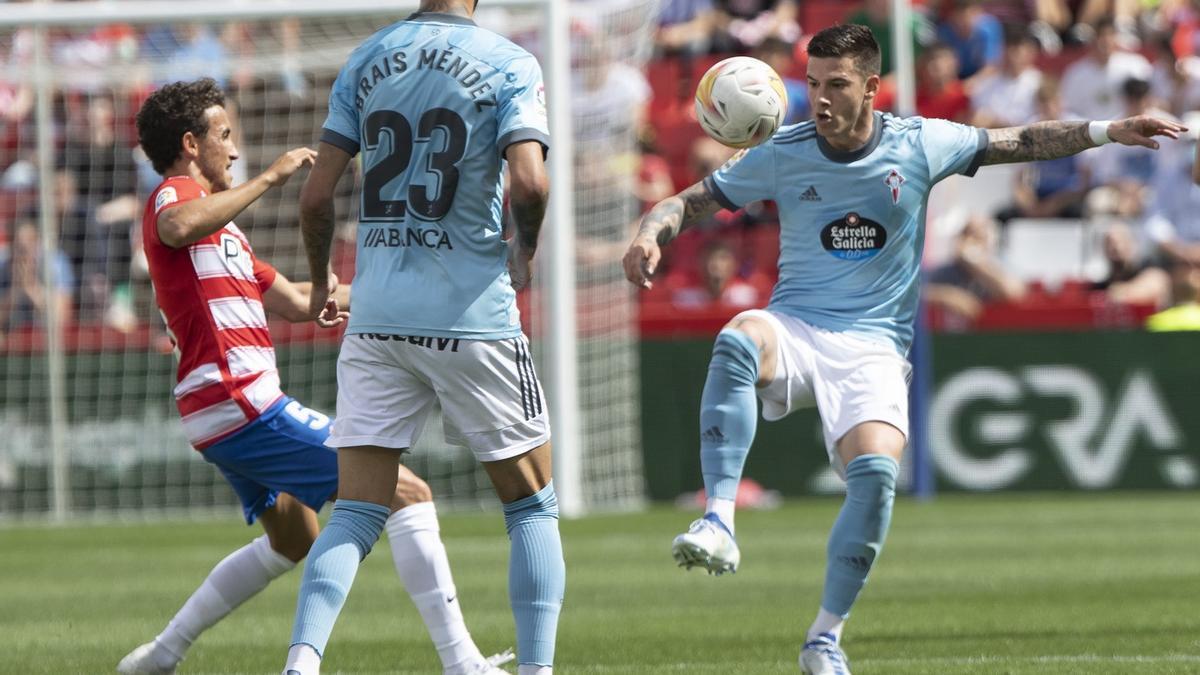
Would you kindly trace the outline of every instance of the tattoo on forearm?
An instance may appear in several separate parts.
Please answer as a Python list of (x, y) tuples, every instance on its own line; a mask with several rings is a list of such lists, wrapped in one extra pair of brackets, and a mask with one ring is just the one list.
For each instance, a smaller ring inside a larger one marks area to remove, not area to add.
[(1072, 155), (1094, 146), (1088, 132), (1088, 122), (1076, 121), (1046, 121), (1018, 127), (987, 130), (988, 144), (982, 161), (984, 165), (1053, 159)]
[(301, 232), (304, 245), (311, 272), (315, 278), (324, 273), (329, 263), (334, 230), (335, 212), (331, 201), (327, 207), (319, 212), (301, 212)]
[(538, 239), (544, 218), (546, 207), (546, 201), (539, 200), (530, 202), (512, 202), (511, 209), (515, 227), (515, 234), (522, 249), (529, 252), (535, 251), (538, 243)]
[(638, 235), (654, 239), (660, 246), (668, 243), (680, 233), (700, 220), (714, 213), (722, 207), (702, 183), (696, 183), (678, 194), (659, 203), (643, 218)]

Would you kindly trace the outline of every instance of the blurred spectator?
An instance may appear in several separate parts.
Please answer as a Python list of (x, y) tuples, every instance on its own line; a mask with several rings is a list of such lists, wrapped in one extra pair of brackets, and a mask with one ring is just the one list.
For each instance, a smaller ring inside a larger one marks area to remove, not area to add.
[[(1056, 159), (1025, 163), (1018, 168), (1013, 190), (1013, 205), (997, 213), (997, 217), (1002, 223), (1014, 218), (1078, 218), (1083, 216), (1083, 200), (1091, 184), (1089, 168), (1078, 154)], [(1064, 111), (1057, 84), (1052, 78), (1043, 80), (1036, 93), (1037, 112), (1033, 121), (1064, 119)]]
[(999, 68), (990, 74), (981, 75), (976, 81), (970, 97), (974, 112), (973, 125), (991, 128), (1015, 126), (1029, 122), (1035, 116), (1037, 93), (1042, 81), (1042, 72), (1034, 65), (1039, 44), (1027, 30), (1019, 26), (1013, 26), (1006, 31), (1004, 51)]
[(575, 137), (581, 151), (596, 151), (591, 145), (598, 142), (609, 148), (613, 138), (633, 130), (636, 136), (640, 136), (652, 90), (642, 71), (621, 60), (621, 55), (613, 53), (614, 43), (604, 39), (604, 35), (588, 27), (575, 30), (572, 42), (572, 112)]
[(808, 119), (811, 115), (811, 110), (807, 96), (808, 90), (806, 81), (791, 76), (796, 67), (795, 58), (795, 45), (776, 37), (771, 37), (764, 40), (753, 52), (753, 56), (770, 65), (780, 76), (783, 81), (788, 98), (787, 110), (784, 125), (794, 124)]
[(698, 309), (715, 305), (720, 305), (732, 308), (747, 308), (760, 306), (763, 294), (756, 287), (737, 276), (739, 264), (733, 248), (725, 241), (715, 240), (705, 246), (699, 260), (699, 279), (693, 284), (674, 289), (670, 301), (677, 307), (687, 309)]
[(1071, 44), (1085, 44), (1094, 39), (1100, 25), (1109, 21), (1114, 23), (1121, 43), (1131, 49), (1138, 48), (1137, 34), (1138, 12), (1143, 4), (1148, 10), (1155, 4), (1165, 5), (1173, 1), (1159, 2), (1155, 1), (1140, 3), (1136, 0), (1035, 0), (1036, 22), (1055, 31)]
[[(894, 67), (894, 47), (892, 42), (891, 13), (892, 0), (865, 0), (861, 8), (847, 17), (845, 22), (864, 25), (870, 28), (879, 46), (881, 54), (881, 75), (886, 77), (892, 74)], [(934, 43), (936, 30), (924, 15), (915, 11), (912, 14), (911, 30), (914, 58), (920, 57), (924, 46)]]
[(173, 81), (190, 80), (202, 77), (213, 77), (223, 89), (228, 85), (230, 60), (228, 50), (212, 26), (199, 23), (180, 23), (176, 24), (155, 24), (144, 33), (141, 47), (146, 56), (164, 63), (165, 67), (159, 71), (160, 75), (155, 79), (155, 86)]
[(1147, 215), (1143, 227), (1145, 235), (1157, 248), (1157, 252), (1173, 264), (1184, 264), (1200, 267), (1200, 188), (1193, 180), (1193, 171), (1200, 168), (1196, 161), (1197, 139), (1200, 135), (1200, 113), (1192, 113), (1184, 117), (1188, 131), (1178, 142), (1162, 144), (1159, 150), (1147, 205)]
[(986, 302), (1018, 302), (1026, 292), (1025, 283), (1004, 270), (997, 256), (998, 239), (996, 224), (992, 219), (976, 215), (967, 220), (957, 237), (955, 254), (952, 261), (927, 273), (924, 295), (926, 302), (962, 320), (971, 321), (979, 315)]
[[(1091, 169), (1093, 180), (1097, 186), (1087, 200), (1089, 211), (1093, 213), (1112, 213), (1125, 218), (1142, 216), (1155, 180), (1158, 174), (1156, 165), (1171, 153), (1171, 149), (1164, 155), (1138, 147), (1131, 147), (1113, 143), (1097, 149), (1085, 156), (1085, 160)], [(1148, 114), (1167, 119), (1173, 118), (1170, 114), (1155, 107), (1148, 80), (1130, 78), (1122, 85), (1121, 90), (1124, 109), (1120, 117)]]
[(133, 158), (132, 143), (119, 135), (113, 100), (109, 95), (95, 95), (86, 100), (86, 117), (77, 128), (69, 127), (67, 142), (59, 161), (60, 245), (72, 263), (74, 274), (81, 283), (78, 296), (80, 319), (98, 318), (107, 308), (109, 288), (129, 282), (132, 248), (131, 232), (140, 209), (137, 193), (137, 173)]
[(1168, 273), (1159, 267), (1148, 263), (1139, 251), (1139, 245), (1132, 231), (1126, 224), (1118, 222), (1111, 225), (1105, 233), (1103, 241), (1103, 251), (1108, 267), (1106, 277), (1092, 284), (1093, 290), (1104, 291), (1111, 301), (1126, 304), (1149, 304), (1159, 307), (1165, 306), (1170, 298), (1171, 282)]
[(793, 43), (799, 40), (801, 34), (797, 18), (798, 11), (797, 0), (717, 0), (718, 24), (722, 30), (716, 34), (717, 48), (723, 51), (743, 51), (753, 48), (769, 37), (777, 37), (787, 42)]
[(1174, 115), (1183, 115), (1186, 111), (1200, 109), (1200, 57), (1190, 54), (1177, 59), (1169, 36), (1164, 36), (1155, 42), (1155, 59), (1151, 81), (1152, 95)]
[(647, 143), (642, 143), (640, 149), (637, 178), (633, 187), (635, 197), (639, 203), (639, 213), (643, 213), (660, 201), (674, 194), (676, 190), (671, 175), (670, 166), (667, 160), (658, 154), (653, 146)]
[(1171, 274), (1173, 306), (1147, 318), (1146, 329), (1155, 332), (1178, 331), (1193, 331), (1200, 330), (1200, 267), (1184, 264), (1177, 264), (1172, 269)]
[(1147, 60), (1140, 54), (1118, 51), (1117, 31), (1112, 19), (1106, 19), (1096, 24), (1096, 34), (1086, 55), (1073, 63), (1064, 72), (1061, 86), (1064, 99), (1069, 102), (1072, 111), (1083, 115), (1085, 119), (1101, 120), (1119, 117), (1122, 110), (1120, 92), (1122, 84), (1130, 79), (1148, 80), (1152, 74), (1152, 68)]
[(1004, 42), (1003, 31), (1000, 23), (995, 17), (985, 12), (979, 0), (952, 0), (951, 10), (938, 28), (938, 40), (953, 49), (958, 61), (957, 77), (962, 80), (969, 80), (973, 77), (991, 72), (1000, 62)]
[(658, 26), (655, 36), (655, 45), (658, 53), (664, 55), (700, 55), (708, 52), (712, 42), (716, 19), (716, 12), (712, 0), (665, 0), (658, 18)]
[(958, 122), (966, 122), (970, 115), (970, 101), (964, 89), (963, 83), (957, 78), (958, 65), (954, 50), (947, 45), (939, 43), (929, 47), (922, 56), (916, 93), (916, 106), (918, 115), (925, 117), (945, 119)]
[(20, 327), (43, 326), (46, 311), (54, 311), (61, 326), (71, 318), (71, 290), (75, 283), (67, 257), (56, 249), (50, 259), (53, 290), (48, 294), (43, 284), (43, 262), (38, 217), (35, 212), (28, 212), (14, 221), (7, 251), (0, 253), (0, 335)]

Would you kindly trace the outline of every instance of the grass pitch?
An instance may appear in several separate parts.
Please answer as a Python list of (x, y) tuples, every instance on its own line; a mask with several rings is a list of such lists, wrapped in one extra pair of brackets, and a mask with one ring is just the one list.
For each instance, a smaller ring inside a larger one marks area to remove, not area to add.
[[(930, 504), (899, 502), (888, 544), (843, 639), (855, 674), (1048, 673), (1200, 673), (1200, 495), (1111, 494), (1099, 496), (998, 495), (942, 497)], [(559, 636), (557, 673), (568, 674), (795, 674), (798, 645), (819, 601), (825, 540), (840, 499), (794, 500), (781, 510), (737, 516), (743, 563), (738, 575), (715, 578), (674, 568), (668, 542), (695, 514), (661, 509), (638, 515), (603, 516), (562, 523), (569, 580)], [(224, 522), (0, 528), (0, 673), (107, 673), (130, 648), (154, 636), (217, 560), (258, 533), (231, 516)], [(386, 544), (381, 543), (363, 566), (327, 651), (324, 673), (441, 673), (423, 626), (392, 571)], [(468, 623), (481, 649), (497, 651), (515, 644), (506, 593), (507, 544), (499, 514), (443, 516), (442, 527)], [(285, 656), (300, 573), (282, 578), (199, 639), (179, 673), (279, 673)]]

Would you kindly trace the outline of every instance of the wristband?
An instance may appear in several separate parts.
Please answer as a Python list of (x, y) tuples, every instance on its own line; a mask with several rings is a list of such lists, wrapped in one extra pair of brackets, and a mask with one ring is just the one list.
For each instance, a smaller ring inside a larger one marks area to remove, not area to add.
[(1088, 133), (1094, 145), (1099, 146), (1112, 142), (1108, 134), (1108, 128), (1111, 121), (1091, 121), (1088, 125)]

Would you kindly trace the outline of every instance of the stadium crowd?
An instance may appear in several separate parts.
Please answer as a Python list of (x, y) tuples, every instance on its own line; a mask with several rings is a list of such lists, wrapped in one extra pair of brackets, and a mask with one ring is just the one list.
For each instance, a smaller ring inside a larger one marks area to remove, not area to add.
[[(1200, 190), (1191, 181), (1200, 91), (1200, 0), (927, 0), (915, 4), (912, 29), (917, 71), (916, 113), (987, 127), (1009, 126), (1039, 119), (1107, 119), (1148, 111), (1193, 122), (1190, 136), (1153, 153), (1112, 145), (1081, 155), (1004, 170), (984, 169), (971, 186), (934, 192), (927, 249), (927, 303), (933, 326), (945, 330), (1051, 326), (1141, 325), (1156, 311), (1196, 304), (1200, 283)], [(50, 261), (41, 255), (33, 92), (28, 82), (11, 76), (32, 66), (32, 32), (21, 29), (0, 40), (0, 335), (42, 323), (50, 310), (68, 324), (131, 331), (150, 322), (148, 279), (138, 231), (142, 201), (153, 184), (153, 172), (135, 144), (133, 113), (150, 90), (166, 81), (222, 72), (233, 101), (256, 84), (229, 64), (246, 55), (245, 24), (219, 26), (100, 26), (81, 31), (53, 30), (49, 36), (51, 60), (69, 74), (54, 95), (53, 223), (58, 232)], [(580, 156), (601, 152), (614, 124), (633, 124), (639, 141), (638, 155), (611, 165), (637, 174), (631, 196), (643, 209), (719, 167), (733, 152), (703, 135), (694, 118), (692, 96), (697, 80), (710, 64), (730, 54), (750, 54), (770, 63), (784, 77), (789, 96), (788, 124), (806, 120), (805, 37), (835, 22), (871, 25), (884, 50), (884, 80), (876, 107), (891, 111), (897, 103), (890, 42), (890, 0), (664, 0), (652, 60), (645, 74), (611, 53), (575, 79), (575, 122)], [(735, 214), (724, 211), (680, 237), (661, 266), (660, 281), (641, 301), (655, 312), (724, 313), (765, 304), (775, 279), (778, 226), (772, 204), (760, 204)], [(293, 100), (322, 99), (321, 85), (284, 59), (280, 87)], [(111, 84), (98, 75), (146, 59), (165, 66)], [(287, 21), (271, 28), (285, 54), (297, 45), (298, 26)], [(574, 49), (603, 50), (603, 41), (576, 21)], [(1186, 309), (1150, 325), (1200, 328)], [(580, 255), (615, 264), (620, 254), (600, 246)], [(594, 169), (577, 157), (578, 180), (586, 186)]]

